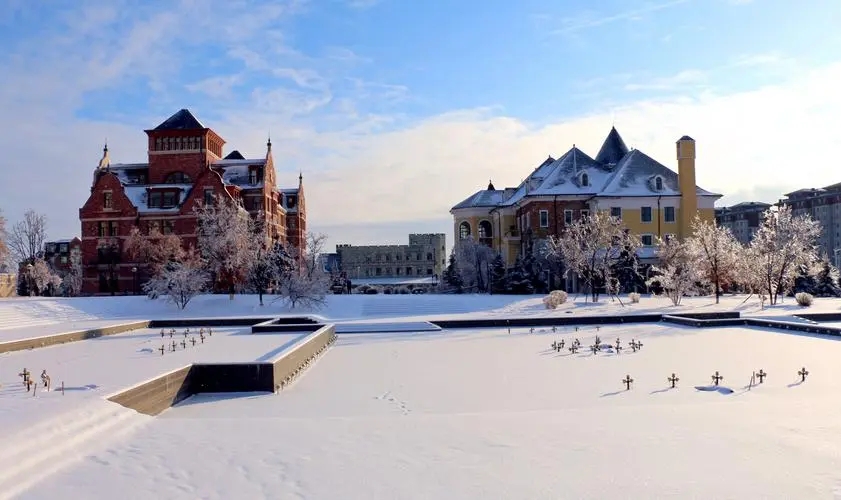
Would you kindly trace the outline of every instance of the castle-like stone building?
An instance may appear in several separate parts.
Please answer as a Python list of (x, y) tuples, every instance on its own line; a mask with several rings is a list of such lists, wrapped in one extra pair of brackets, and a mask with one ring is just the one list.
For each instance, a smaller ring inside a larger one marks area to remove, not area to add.
[(446, 235), (441, 233), (435, 234), (409, 234), (409, 245), (370, 245), (358, 246), (346, 244), (340, 244), (336, 246), (338, 266), (344, 276), (350, 279), (356, 284), (386, 280), (409, 281), (421, 278), (436, 280), (441, 276), (447, 262), (446, 243)]
[(90, 196), (80, 210), (81, 234), (81, 250), (84, 273), (83, 294), (137, 293), (145, 278), (143, 266), (130, 260), (124, 251), (125, 240), (136, 226), (144, 235), (155, 229), (164, 234), (178, 234), (186, 245), (196, 245), (196, 218), (193, 211), (196, 206), (212, 203), (216, 196), (223, 196), (238, 201), (255, 218), (260, 218), (267, 243), (282, 242), (299, 246), (305, 244), (306, 208), (302, 177), (299, 173), (297, 187), (280, 189), (277, 184), (270, 139), (264, 156), (248, 159), (235, 150), (223, 157), (224, 139), (211, 129), (204, 126), (186, 109), (181, 109), (155, 128), (147, 130), (148, 160), (141, 163), (111, 163), (107, 146), (94, 173)]
[(533, 170), (519, 186), (497, 190), (492, 183), (452, 207), (456, 242), (470, 237), (495, 249), (511, 266), (518, 256), (532, 252), (550, 236), (561, 234), (566, 226), (591, 213), (605, 211), (622, 220), (623, 224), (642, 240), (641, 258), (653, 257), (656, 239), (672, 236), (682, 239), (690, 234), (692, 221), (696, 215), (708, 221), (714, 221), (714, 202), (722, 196), (696, 186), (696, 143), (691, 137), (683, 136), (676, 142), (677, 173), (638, 150), (628, 148), (616, 129), (612, 128), (594, 159), (574, 146), (557, 160), (550, 156)]

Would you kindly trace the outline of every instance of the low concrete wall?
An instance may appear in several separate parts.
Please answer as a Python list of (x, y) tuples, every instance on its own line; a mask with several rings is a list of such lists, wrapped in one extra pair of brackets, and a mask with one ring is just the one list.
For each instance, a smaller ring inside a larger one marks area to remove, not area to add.
[(691, 326), (700, 328), (713, 327), (738, 326), (743, 326), (746, 324), (744, 319), (738, 317), (701, 319), (688, 316), (678, 315), (663, 315), (662, 321), (687, 326)]
[(777, 329), (807, 333), (834, 336), (841, 336), (841, 329), (833, 327), (804, 323), (789, 322), (776, 320), (772, 320), (757, 318), (745, 318), (746, 325), (767, 328)]
[(518, 327), (553, 326), (618, 324), (631, 323), (650, 323), (661, 322), (662, 314), (641, 314), (639, 315), (611, 316), (589, 316), (518, 318), (509, 318), (450, 320), (430, 320), (429, 322), (444, 329), (475, 328), (491, 327), (496, 328)]
[(280, 317), (271, 321), (271, 323), (280, 325), (285, 324), (296, 324), (294, 325), (303, 324), (316, 324), (320, 321), (307, 317)]
[(234, 317), (228, 318), (198, 318), (170, 319), (152, 320), (149, 325), (150, 328), (211, 327), (227, 327), (250, 326), (260, 323), (272, 321), (275, 318), (269, 317), (256, 317), (250, 318)]
[(709, 320), (716, 319), (736, 319), (741, 318), (741, 314), (737, 310), (732, 312), (715, 312), (693, 313), (681, 313), (671, 314), (670, 316), (682, 317), (682, 318), (705, 319)]
[(841, 313), (807, 313), (803, 314), (798, 314), (794, 316), (808, 321), (818, 322), (816, 323), (825, 322), (841, 322)]
[(163, 375), (111, 396), (108, 400), (148, 415), (156, 415), (194, 394), (203, 393), (248, 392), (273, 392), (280, 388), (293, 377), (306, 369), (308, 362), (325, 349), (335, 340), (335, 325), (325, 325), (319, 330), (303, 338), (292, 347), (282, 352), (268, 362), (194, 364)]
[(0, 353), (39, 348), (59, 344), (84, 340), (123, 333), (134, 330), (147, 328), (151, 325), (149, 321), (135, 322), (72, 332), (27, 339), (4, 342), (0, 343)]
[(316, 323), (304, 323), (300, 324), (267, 324), (255, 325), (251, 327), (251, 331), (253, 334), (264, 333), (296, 332), (314, 332), (324, 327), (324, 325)]
[(272, 363), (220, 363), (218, 364), (193, 364), (190, 378), (190, 390), (192, 394), (205, 393), (248, 392), (273, 392), (275, 387)]
[(280, 387), (298, 372), (304, 369), (305, 363), (333, 343), (336, 337), (335, 330), (335, 325), (330, 324), (324, 326), (306, 337), (291, 348), (281, 353), (275, 358), (270, 361), (273, 366), (275, 389)]
[(193, 366), (190, 365), (168, 373), (149, 381), (138, 385), (112, 396), (108, 400), (147, 415), (156, 415), (193, 394), (192, 390), (191, 377)]

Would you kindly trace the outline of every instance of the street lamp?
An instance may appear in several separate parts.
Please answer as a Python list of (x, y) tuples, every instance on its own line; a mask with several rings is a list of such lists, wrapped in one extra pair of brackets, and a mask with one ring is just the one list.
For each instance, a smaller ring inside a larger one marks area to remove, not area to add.
[(138, 268), (135, 266), (131, 268), (131, 271), (133, 275), (133, 292), (136, 296), (137, 292), (137, 274)]
[(29, 294), (29, 297), (34, 296), (32, 282), (33, 282), (32, 275), (33, 270), (34, 266), (31, 262), (26, 265), (27, 271), (27, 286)]

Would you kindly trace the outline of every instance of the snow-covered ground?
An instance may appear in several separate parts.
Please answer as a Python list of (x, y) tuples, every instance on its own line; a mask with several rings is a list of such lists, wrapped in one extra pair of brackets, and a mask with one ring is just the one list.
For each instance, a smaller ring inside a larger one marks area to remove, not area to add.
[[(642, 340), (643, 350), (618, 354), (554, 352), (549, 347), (552, 340), (579, 337), (585, 349), (597, 333), (594, 328), (530, 334), (527, 329), (405, 334), (353, 335), (341, 338), (305, 376), (280, 395), (195, 396), (157, 418), (144, 420), (133, 434), (119, 436), (72, 467), (43, 479), (20, 498), (354, 498), (377, 499), (429, 498), (538, 499), (577, 498), (829, 498), (841, 496), (841, 432), (837, 396), (841, 389), (841, 344), (836, 340), (742, 328), (698, 329), (658, 324), (602, 327), (598, 333), (605, 342)], [(695, 390), (694, 386), (708, 386), (715, 370), (724, 376), (722, 386), (735, 391), (731, 394)], [(752, 372), (762, 369), (769, 374), (763, 385), (746, 390)], [(798, 370), (805, 366), (810, 371), (805, 383), (798, 383)], [(680, 379), (673, 390), (666, 380), (674, 371)], [(635, 380), (627, 392), (621, 380), (628, 374)]]
[[(665, 324), (603, 326), (598, 333), (607, 344), (622, 338), (623, 353), (591, 355), (587, 349), (596, 334), (595, 328), (536, 329), (452, 331), (339, 335), (339, 340), (306, 374), (280, 395), (199, 395), (153, 419), (104, 400), (114, 392), (193, 362), (240, 361), (269, 358), (292, 344), (299, 334), (248, 335), (248, 328), (218, 328), (204, 343), (160, 355), (160, 329), (145, 330), (0, 356), (0, 498), (108, 498), (487, 498), (841, 498), (841, 424), (837, 417), (841, 345), (836, 339), (747, 328), (698, 329)], [(549, 312), (537, 296), (382, 295), (329, 297), (328, 307), (317, 311), (290, 311), (275, 303), (260, 307), (255, 296), (200, 296), (182, 312), (167, 303), (138, 297), (0, 300), (0, 341), (143, 319), (316, 314), (354, 330), (366, 323), (408, 323), (434, 318), (579, 316), (652, 313), (739, 311), (746, 316), (772, 316), (790, 320), (795, 313), (841, 312), (841, 300), (819, 299), (807, 310), (792, 301), (760, 311), (757, 300), (725, 296), (717, 306), (710, 297), (687, 298), (681, 307), (672, 307), (667, 299), (646, 297), (638, 304), (575, 300)], [(26, 393), (17, 374), (26, 367), (37, 381), (42, 368), (50, 374), (55, 389), (64, 380), (66, 392)], [(584, 344), (579, 354), (549, 351), (551, 341), (579, 337)], [(732, 394), (698, 391), (718, 369)], [(761, 368), (770, 374), (764, 385), (745, 391), (752, 372)], [(805, 384), (797, 384), (797, 371), (804, 366), (811, 372)], [(643, 340), (641, 352), (628, 352), (630, 338)], [(679, 388), (668, 391), (666, 378), (675, 371)], [(625, 392), (621, 380), (627, 374), (635, 380), (631, 390)]]

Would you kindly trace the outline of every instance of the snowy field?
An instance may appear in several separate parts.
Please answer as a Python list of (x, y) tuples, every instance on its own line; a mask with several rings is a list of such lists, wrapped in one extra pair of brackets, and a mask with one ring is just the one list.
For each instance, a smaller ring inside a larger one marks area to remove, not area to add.
[[(841, 393), (841, 343), (832, 339), (743, 328), (700, 329), (651, 324), (603, 327), (598, 333), (606, 344), (621, 338), (624, 352), (591, 354), (587, 349), (597, 332), (594, 328), (561, 331), (495, 330), (343, 336), (303, 377), (280, 395), (195, 396), (157, 418), (132, 417), (133, 431), (112, 437), (71, 467), (42, 478), (19, 498), (155, 498), (404, 499), (414, 498), (482, 499), (633, 498), (841, 498), (841, 424), (837, 394)], [(577, 337), (584, 348), (577, 354), (550, 350), (552, 341)], [(734, 392), (697, 390), (694, 386), (709, 386), (715, 370), (724, 376), (721, 386)], [(747, 391), (752, 372), (762, 369), (769, 374), (764, 383)], [(636, 354), (627, 347), (632, 338), (644, 343)], [(680, 379), (673, 390), (666, 379), (674, 372)], [(798, 370), (805, 366), (810, 375), (800, 384)], [(627, 392), (622, 381), (627, 374), (635, 381)]]

